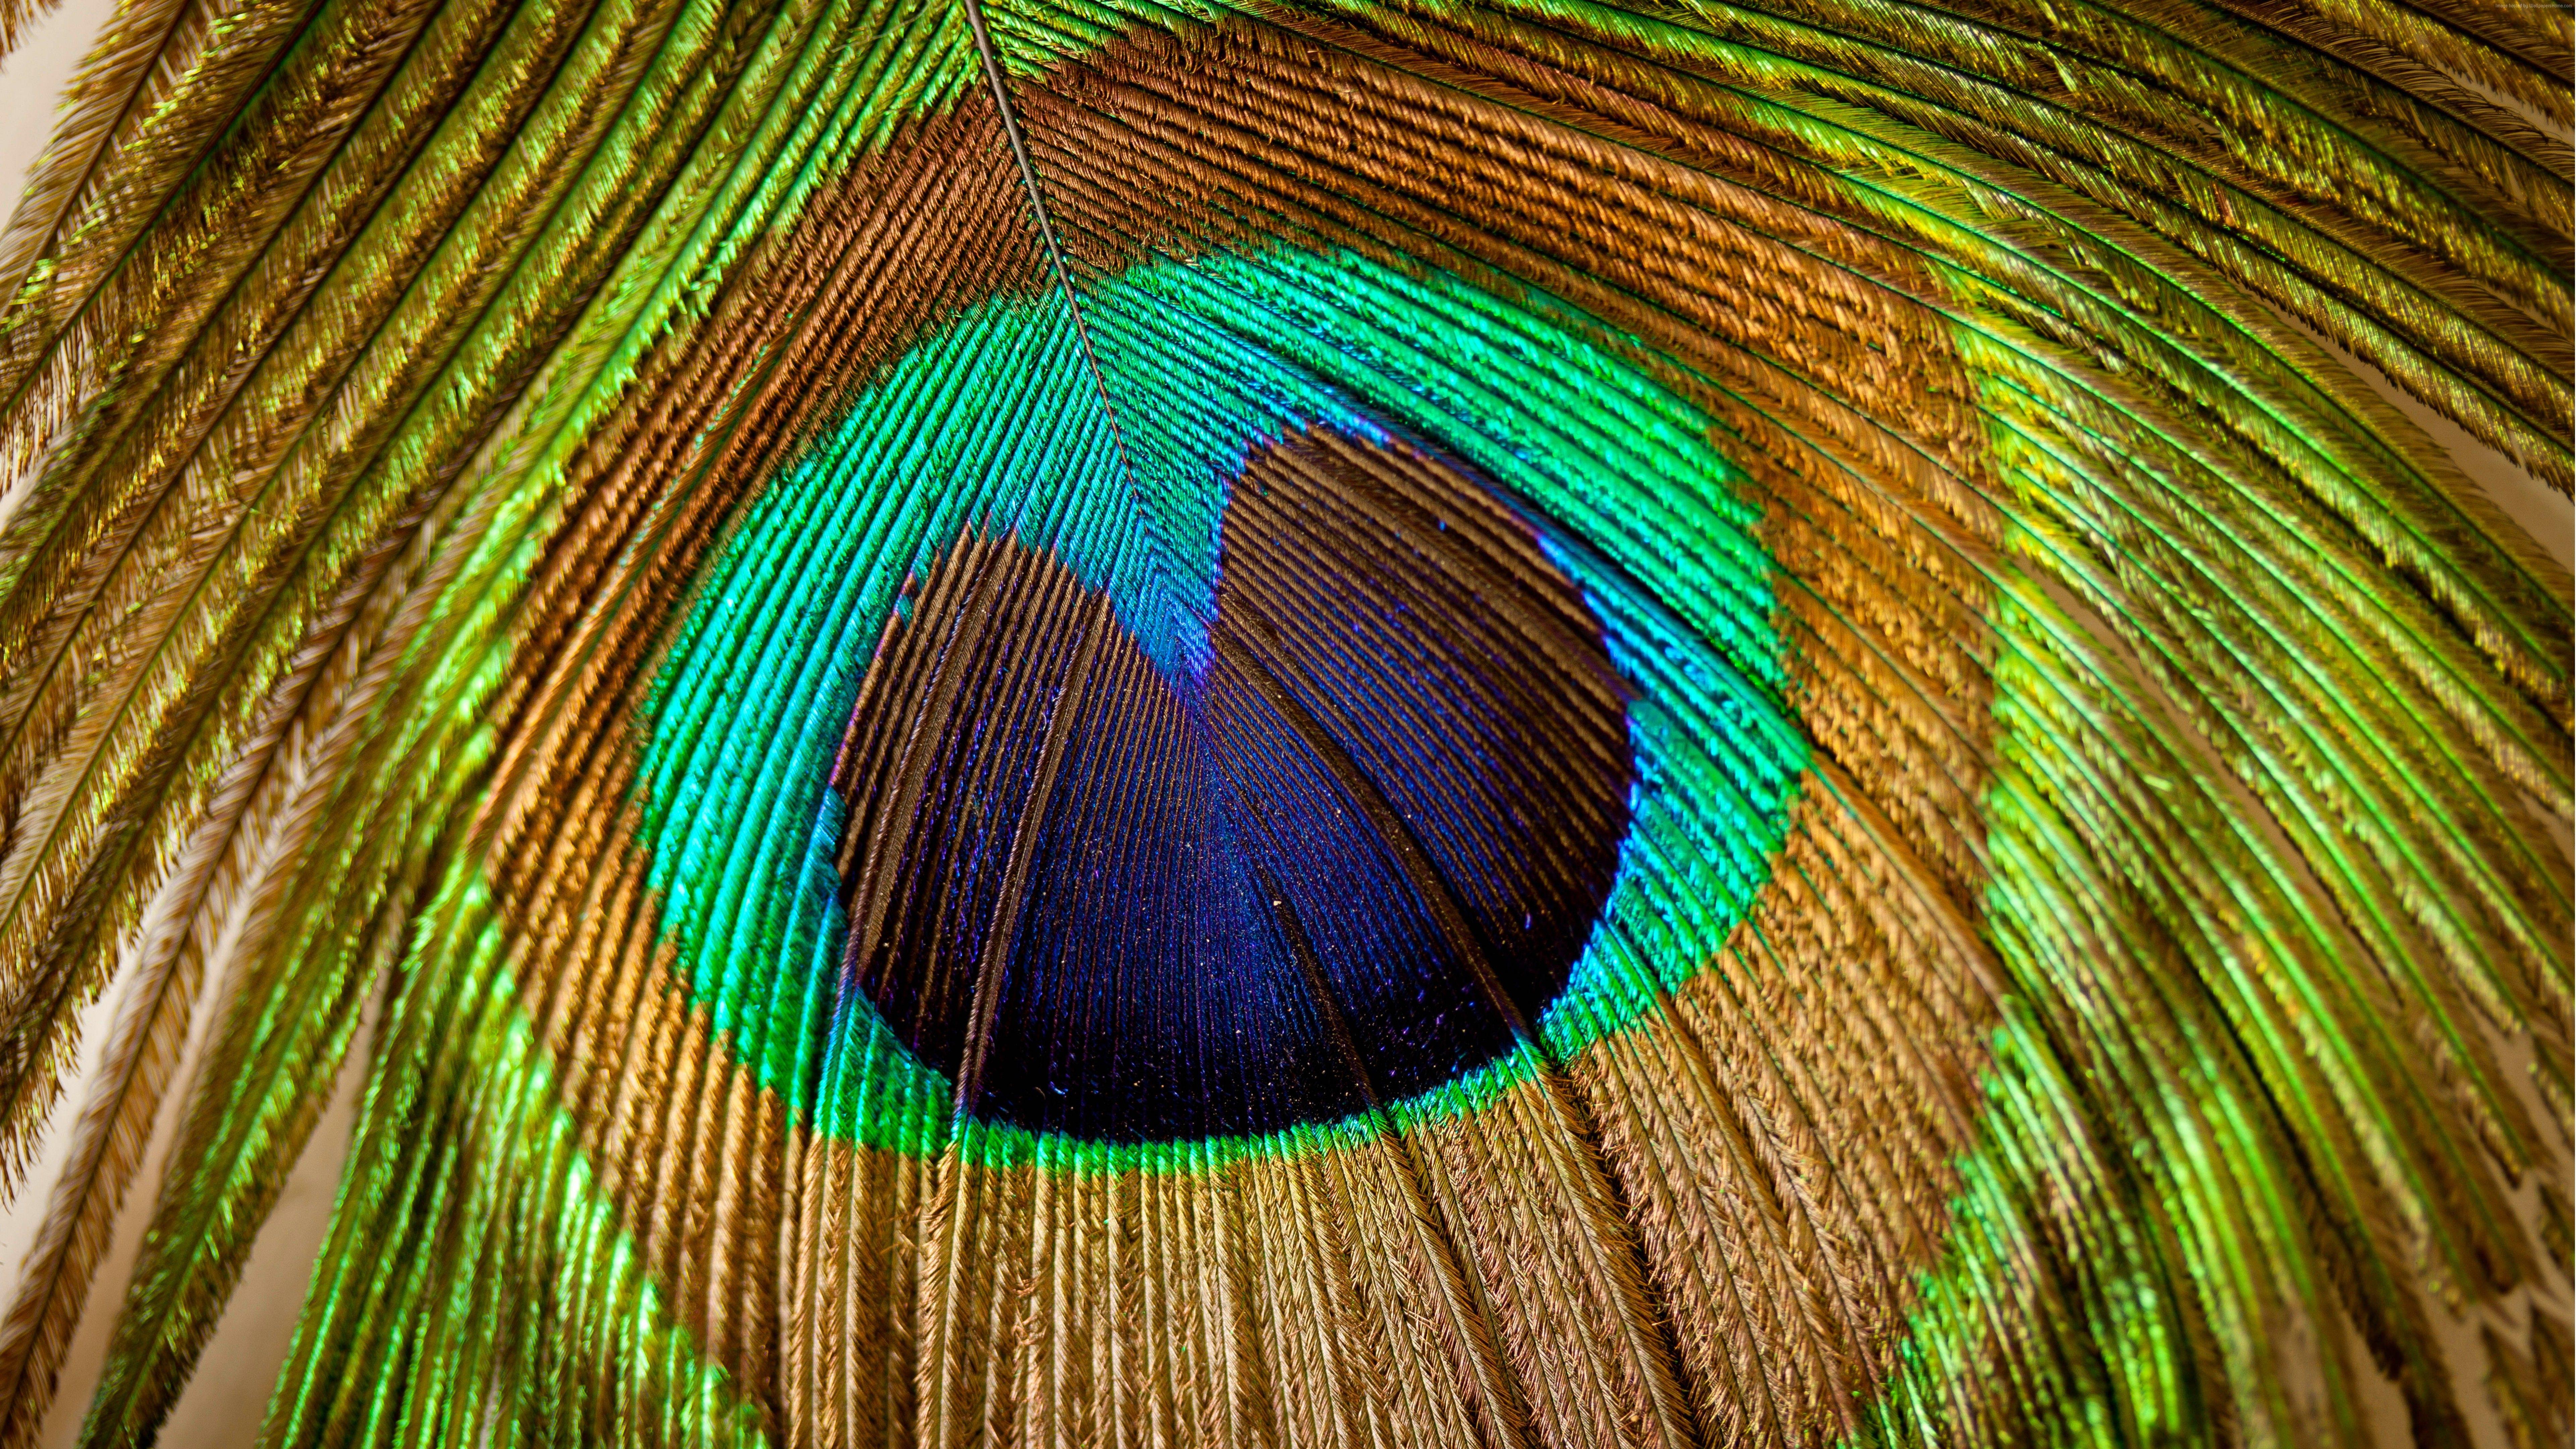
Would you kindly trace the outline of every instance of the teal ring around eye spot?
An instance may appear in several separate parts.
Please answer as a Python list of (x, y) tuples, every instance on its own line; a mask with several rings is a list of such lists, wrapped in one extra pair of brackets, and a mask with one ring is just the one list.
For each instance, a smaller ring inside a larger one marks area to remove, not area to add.
[[(906, 1047), (867, 1001), (840, 1001), (848, 925), (840, 867), (847, 807), (829, 785), (873, 651), (925, 572), (969, 530), (1043, 543), (1168, 678), (1205, 668), (1227, 491), (1256, 448), (1305, 429), (1434, 451), (1491, 482), (1598, 622), (1603, 649), (1624, 684), (1634, 778), (1608, 895), (1560, 990), (1530, 1013), (1537, 1043), (1559, 1059), (1655, 1010), (1660, 994), (1706, 966), (1748, 908), (1776, 852), (1807, 748), (1785, 709), (1767, 561), (1707, 418), (1637, 364), (1601, 327), (1537, 298), (1499, 299), (1453, 277), (1407, 277), (1353, 254), (1282, 249), (1139, 266), (1088, 289), (1082, 303), (1102, 375), (1095, 388), (1060, 299), (994, 299), (950, 321), (863, 389), (746, 505), (673, 635), (649, 714), (639, 781), (662, 938), (707, 1021), (817, 1131), (876, 1145), (930, 1149), (947, 1137), (957, 1084)], [(1507, 1054), (1401, 1111), (1473, 1103), (1486, 1076), (1522, 1070)], [(1439, 345), (1404, 327), (1406, 317), (1438, 319)]]

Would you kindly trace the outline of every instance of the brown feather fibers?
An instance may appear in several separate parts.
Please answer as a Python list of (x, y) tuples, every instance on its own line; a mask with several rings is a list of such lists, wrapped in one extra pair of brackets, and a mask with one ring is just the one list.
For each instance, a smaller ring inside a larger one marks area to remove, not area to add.
[[(798, 1444), (874, 1443), (887, 1432), (1210, 1443), (1607, 1442), (1656, 1438), (1638, 1371), (1660, 1374), (1697, 1425), (1833, 1437), (1854, 1384), (1872, 1380), (1945, 1220), (1946, 1174), (1988, 1018), (1961, 903), (1976, 899), (1983, 673), (1974, 559), (1990, 535), (1961, 372), (1945, 359), (1938, 284), (1904, 248), (1638, 149), (1639, 121), (1706, 140), (1679, 153), (1706, 169), (1727, 146), (1668, 115), (1581, 113), (1574, 98), (1498, 92), (1515, 110), (1378, 65), (1379, 39), (1245, 28), (1188, 44), (1126, 45), (1025, 102), (1078, 273), (1225, 241), (1224, 215), (1244, 205), (1288, 216), (1312, 241), (1559, 290), (1674, 354), (1662, 377), (1727, 422), (1797, 589), (1782, 591), (1799, 700), (1841, 764), (1810, 786), (1785, 870), (1729, 950), (1736, 967), (1700, 978), (1672, 1015), (1510, 1093), (1483, 1119), (1447, 1122), (1288, 1162), (1100, 1176), (917, 1161), (791, 1131), (645, 947), (654, 915), (632, 840), (632, 743), (607, 728), (648, 680), (649, 636), (728, 507), (831, 403), (989, 282), (901, 259), (994, 257), (1011, 277), (1037, 275), (990, 120), (937, 122), (866, 163), (753, 258), (689, 348), (657, 354), (607, 429), (562, 559), (633, 557), (601, 540), (642, 527), (672, 530), (651, 576), (550, 575), (540, 657), (558, 661), (523, 704), (490, 831), (502, 907), (536, 945), (521, 986), (592, 1156), (682, 1320)], [(1157, 137), (1176, 125), (1300, 139), (1245, 147), (1250, 171), (1213, 176)], [(1817, 1097), (1825, 1064), (1919, 1038), (1932, 1056)], [(1673, 1348), (1603, 1354), (1600, 1323), (1669, 1312)], [(1607, 175), (1580, 209), (1545, 184), (1515, 185), (1557, 164)], [(1457, 163), (1428, 173), (1387, 149), (1399, 133)], [(995, 159), (987, 173), (937, 164), (973, 144)], [(1245, 1202), (1301, 1204), (1295, 1232)], [(749, 366), (765, 378), (748, 405), (724, 404)], [(1528, 117), (1581, 115), (1605, 143)], [(639, 494), (642, 479), (700, 478), (681, 493)], [(1737, 149), (1774, 190), (1799, 179)], [(771, 1280), (784, 1301), (731, 1310)], [(1879, 365), (1891, 347), (1919, 360), (1903, 373)], [(1517, 1152), (1555, 1142), (1534, 1176)]]
[[(557, 541), (487, 836), (503, 911), (534, 947), (515, 969), (591, 1158), (683, 1322), (795, 1444), (1006, 1438), (1039, 1443), (1604, 1443), (1743, 1434), (1822, 1444), (1849, 1432), (1852, 1397), (1884, 1378), (1915, 1279), (1942, 1244), (1996, 1014), (1994, 966), (1976, 937), (1987, 860), (1973, 805), (1989, 788), (1990, 561), (2002, 538), (1984, 416), (1951, 338), (1968, 298), (1787, 136), (1745, 127), (1717, 87), (1647, 76), (1585, 40), (1493, 25), (1473, 33), (1394, 13), (1372, 34), (1308, 19), (1121, 44), (1020, 98), (1076, 279), (1265, 234), (1567, 298), (1719, 423), (1776, 559), (1793, 701), (1820, 749), (1772, 880), (1720, 955), (1652, 1020), (1512, 1087), (1480, 1117), (1382, 1130), (1329, 1150), (1199, 1170), (1089, 1173), (1058, 1162), (996, 1170), (809, 1139), (752, 1080), (649, 945), (657, 915), (633, 838), (633, 744), (618, 730), (648, 685), (655, 638), (731, 508), (845, 393), (995, 282), (1027, 295), (1039, 276), (991, 117), (973, 109), (902, 136), (760, 249), (688, 340), (654, 355), (579, 469), (583, 505)], [(2033, 1313), (2076, 1287), (2032, 1281)], [(2017, 1372), (2002, 1340), (1983, 1346), (1997, 1377)], [(2079, 1214), (2084, 1183), (2047, 1209)]]

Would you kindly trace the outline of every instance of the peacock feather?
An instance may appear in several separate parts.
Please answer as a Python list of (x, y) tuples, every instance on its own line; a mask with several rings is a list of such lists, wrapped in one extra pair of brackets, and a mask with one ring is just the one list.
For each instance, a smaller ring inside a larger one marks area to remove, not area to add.
[[(2575, 20), (2558, 0), (118, 0), (0, 244), (0, 1171), (41, 1225), (0, 1328), (0, 1446), (152, 1443), (238, 1290), (303, 1296), (262, 1438), (290, 1446), (2082, 1446), (2555, 1446), (2571, 1434), (2571, 596), (2564, 554), (2576, 345)], [(347, 1065), (362, 1078), (326, 1233), (308, 1268), (250, 1258)], [(66, 1374), (77, 1329), (106, 1324), (99, 1368)], [(48, 0), (0, 0), (2, 51)]]

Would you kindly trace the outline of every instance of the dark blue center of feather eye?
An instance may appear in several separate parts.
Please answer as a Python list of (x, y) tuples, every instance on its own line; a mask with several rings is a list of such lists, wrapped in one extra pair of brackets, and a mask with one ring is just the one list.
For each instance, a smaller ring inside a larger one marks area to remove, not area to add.
[(1012, 540), (967, 536), (931, 568), (865, 676), (837, 781), (853, 811), (840, 862), (850, 919), (844, 990), (863, 990), (915, 1054), (946, 1072), (977, 1117), (1094, 1140), (1139, 1141), (1257, 1133), (1351, 1114), (1428, 1090), (1502, 1054), (1564, 985), (1612, 885), (1632, 774), (1622, 694), (1595, 620), (1530, 528), (1457, 464), (1317, 432), (1256, 451), (1233, 489), (1224, 517), (1207, 666), (1178, 684), (1152, 666), (1098, 595), (1049, 555)]

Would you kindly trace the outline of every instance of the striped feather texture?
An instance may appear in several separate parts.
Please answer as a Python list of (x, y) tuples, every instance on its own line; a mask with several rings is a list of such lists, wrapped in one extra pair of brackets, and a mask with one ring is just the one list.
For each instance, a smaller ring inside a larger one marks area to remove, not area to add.
[[(0, 1445), (154, 1443), (217, 1325), (347, 1066), (363, 1079), (335, 1202), (261, 1433), (269, 1445), (1288, 1446), (2547, 1446), (2571, 1422), (2571, 583), (2562, 558), (2576, 443), (2576, 31), (2564, 6), (2310, 0), (119, 0), (0, 245), (0, 1179), (41, 1222), (0, 1325)], [(64, 1372), (81, 1324), (108, 1324), (97, 1372)], [(0, 54), (40, 9), (0, 0)]]

